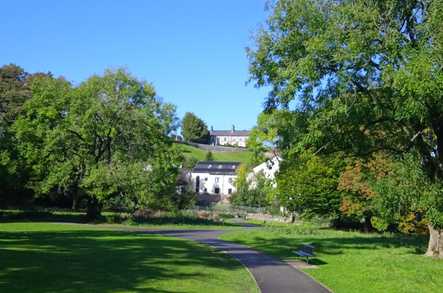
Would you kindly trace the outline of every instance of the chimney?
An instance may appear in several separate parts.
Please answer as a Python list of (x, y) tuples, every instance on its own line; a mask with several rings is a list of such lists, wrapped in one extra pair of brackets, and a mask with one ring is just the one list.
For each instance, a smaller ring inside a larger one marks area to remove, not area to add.
[(232, 132), (235, 132), (235, 125), (232, 125)]

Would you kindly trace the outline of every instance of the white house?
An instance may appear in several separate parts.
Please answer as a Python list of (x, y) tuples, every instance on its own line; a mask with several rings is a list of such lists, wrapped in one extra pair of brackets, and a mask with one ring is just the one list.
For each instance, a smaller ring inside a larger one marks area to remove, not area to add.
[(202, 161), (197, 163), (191, 172), (191, 185), (194, 191), (198, 194), (205, 194), (217, 196), (219, 197), (217, 201), (227, 199), (231, 194), (235, 192), (235, 186), (236, 172), (240, 164), (239, 162), (229, 162), (207, 161)]
[(210, 143), (214, 145), (229, 145), (233, 146), (246, 147), (246, 143), (250, 133), (250, 131), (244, 130), (235, 130), (235, 126), (233, 125), (231, 130), (214, 130), (211, 126), (210, 137)]
[(253, 168), (252, 172), (249, 173), (247, 177), (248, 182), (251, 182), (251, 185), (254, 186), (254, 181), (256, 177), (256, 175), (261, 174), (263, 174), (265, 178), (270, 180), (274, 180), (276, 176), (280, 169), (280, 165), (282, 160), (283, 159), (279, 156), (276, 155), (271, 158), (257, 166)]

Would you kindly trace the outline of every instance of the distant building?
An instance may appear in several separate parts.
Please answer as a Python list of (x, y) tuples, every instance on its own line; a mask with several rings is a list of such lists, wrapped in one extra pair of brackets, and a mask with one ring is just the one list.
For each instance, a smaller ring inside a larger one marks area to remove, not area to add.
[(275, 180), (276, 176), (280, 169), (280, 165), (282, 160), (281, 156), (275, 155), (262, 163), (253, 168), (251, 172), (248, 174), (247, 179), (250, 184), (251, 188), (255, 188), (256, 184), (256, 177), (260, 174), (264, 176), (267, 180), (271, 180), (274, 187), (276, 187), (276, 183)]
[(250, 131), (246, 130), (236, 130), (234, 124), (231, 130), (213, 130), (213, 127), (211, 127), (210, 136), (210, 144), (215, 145), (227, 146), (231, 146), (246, 147), (246, 143), (250, 133)]
[(194, 191), (198, 194), (214, 195), (214, 201), (226, 200), (231, 194), (235, 192), (235, 186), (236, 172), (240, 164), (239, 162), (229, 162), (207, 161), (202, 161), (197, 163), (191, 172), (191, 184)]

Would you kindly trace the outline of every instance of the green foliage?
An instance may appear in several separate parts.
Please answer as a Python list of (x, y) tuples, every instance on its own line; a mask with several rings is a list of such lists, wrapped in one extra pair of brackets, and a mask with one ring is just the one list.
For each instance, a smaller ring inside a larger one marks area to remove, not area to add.
[(28, 179), (28, 172), (27, 167), (21, 159), (16, 147), (16, 143), (14, 135), (11, 129), (11, 126), (21, 112), (23, 105), (30, 97), (31, 93), (28, 85), (33, 76), (24, 71), (22, 68), (12, 64), (0, 66), (0, 205), (15, 204), (22, 204), (26, 196), (27, 191), (25, 185)]
[(213, 161), (214, 159), (213, 155), (211, 151), (208, 151), (205, 156), (205, 160), (208, 161)]
[(319, 215), (324, 217), (337, 218), (339, 213), (341, 195), (337, 188), (341, 166), (338, 160), (323, 158), (311, 153), (307, 152), (300, 156), (297, 162), (283, 162), (277, 178), (277, 186), (278, 190), (277, 195), (279, 202), (291, 212), (295, 212), (305, 217), (310, 218)]
[[(244, 163), (249, 163), (251, 159), (251, 152), (247, 151), (234, 151), (230, 152), (212, 151), (212, 154), (215, 161), (234, 161)], [(184, 144), (177, 144), (177, 148), (182, 152), (186, 160), (190, 160), (191, 163), (195, 161), (200, 161), (205, 160), (206, 153), (208, 152), (204, 150), (190, 145)]]
[(432, 183), (423, 171), (416, 156), (409, 155), (403, 159), (395, 162), (391, 171), (385, 176), (377, 180), (373, 180), (373, 187), (377, 195), (374, 200), (378, 213), (377, 215), (379, 219), (383, 219), (387, 224), (396, 225), (403, 223), (406, 218), (413, 216), (413, 221), (417, 223), (421, 222), (424, 216), (434, 227), (443, 227), (442, 219), (438, 213), (433, 212), (443, 208), (439, 200), (443, 191), (441, 185)]
[(157, 100), (153, 87), (149, 84), (141, 82), (122, 70), (108, 71), (102, 76), (94, 76), (74, 89), (66, 80), (47, 77), (37, 77), (31, 82), (32, 98), (25, 103), (22, 116), (18, 118), (14, 125), (19, 150), (32, 168), (34, 179), (32, 187), (38, 194), (47, 194), (54, 189), (69, 193), (75, 198), (78, 193), (84, 193), (89, 199), (89, 206), (93, 205), (98, 212), (100, 204), (113, 197), (118, 196), (128, 197), (139, 206), (167, 207), (170, 197), (175, 191), (175, 183), (180, 155), (171, 145), (167, 137), (174, 121), (172, 107)]
[[(296, 166), (307, 160), (303, 157), (306, 150), (326, 160), (343, 151), (346, 156), (366, 161), (372, 153), (382, 151), (396, 158), (407, 153), (418, 154), (419, 170), (428, 177), (419, 179), (417, 168), (404, 164), (404, 171), (394, 171), (401, 177), (394, 179), (385, 178), (383, 192), (392, 197), (378, 208), (383, 208), (374, 223), (381, 224), (389, 215), (399, 221), (399, 214), (405, 219), (410, 219), (410, 215), (399, 211), (398, 202), (415, 210), (415, 205), (425, 197), (429, 203), (423, 206), (422, 215), (434, 225), (439, 225), (443, 210), (441, 193), (436, 191), (443, 182), (443, 57), (442, 0), (431, 1), (401, 0), (385, 1), (343, 1), (279, 0), (271, 4), (271, 14), (266, 25), (257, 33), (256, 47), (248, 50), (251, 78), (257, 86), (267, 86), (272, 87), (266, 102), (266, 110), (280, 109), (289, 113), (287, 123), (279, 127), (278, 132), (284, 159), (295, 166), (280, 173), (285, 178), (281, 183), (288, 196), (304, 193), (318, 195), (311, 200), (318, 201), (323, 197), (331, 199), (332, 189), (304, 186), (301, 177), (307, 179), (316, 174), (326, 174), (321, 186), (333, 186), (333, 180), (327, 183), (329, 165), (316, 169), (306, 163), (306, 169)], [(402, 176), (422, 185), (422, 190), (416, 190), (402, 181)], [(311, 210), (320, 215), (335, 213), (335, 204), (326, 209)], [(297, 203), (301, 205), (309, 203), (302, 201)], [(368, 206), (359, 211), (372, 209)], [(312, 170), (312, 174), (306, 174), (307, 170)], [(294, 177), (294, 183), (289, 182)]]
[(190, 142), (209, 143), (209, 133), (206, 123), (198, 117), (194, 113), (186, 112), (182, 120), (181, 129), (182, 135), (185, 141)]
[(252, 178), (248, 177), (251, 171), (247, 165), (241, 165), (237, 171), (237, 178), (235, 183), (236, 187), (236, 191), (231, 197), (231, 203), (235, 206), (262, 207), (266, 207), (270, 204), (269, 197), (273, 190), (272, 181), (265, 178), (263, 174), (256, 174)]
[(265, 159), (265, 153), (267, 150), (275, 145), (277, 139), (276, 114), (274, 113), (260, 113), (257, 119), (257, 124), (251, 131), (247, 141), (247, 148), (253, 153), (252, 159), (252, 163), (257, 164), (263, 162)]

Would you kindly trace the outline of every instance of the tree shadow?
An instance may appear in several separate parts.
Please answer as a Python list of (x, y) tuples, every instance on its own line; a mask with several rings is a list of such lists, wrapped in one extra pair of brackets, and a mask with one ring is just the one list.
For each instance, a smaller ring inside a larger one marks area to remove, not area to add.
[(296, 238), (290, 237), (283, 237), (269, 238), (257, 236), (247, 240), (237, 239), (232, 240), (237, 243), (242, 243), (246, 245), (251, 245), (260, 250), (283, 259), (304, 259), (299, 257), (293, 252), (299, 249), (302, 245), (309, 244), (314, 245), (316, 257), (310, 259), (310, 263), (321, 266), (327, 263), (321, 260), (321, 255), (336, 255), (345, 254), (347, 250), (372, 250), (392, 248), (406, 248), (405, 254), (423, 254), (426, 249), (426, 245), (427, 237), (419, 235), (404, 235), (400, 234), (387, 236), (379, 234), (367, 234), (369, 235), (353, 236), (348, 235), (342, 237), (336, 236), (304, 235)]
[[(208, 248), (186, 240), (144, 234), (113, 231), (75, 231), (37, 232), (0, 232), (0, 258), (2, 262), (0, 269), (0, 292), (92, 292), (111, 292), (120, 291), (143, 292), (186, 292), (186, 286), (182, 289), (177, 284), (190, 281), (205, 284), (210, 280), (222, 287), (225, 281), (207, 268), (229, 271), (244, 269), (241, 264)], [(165, 281), (172, 285), (165, 287)]]

